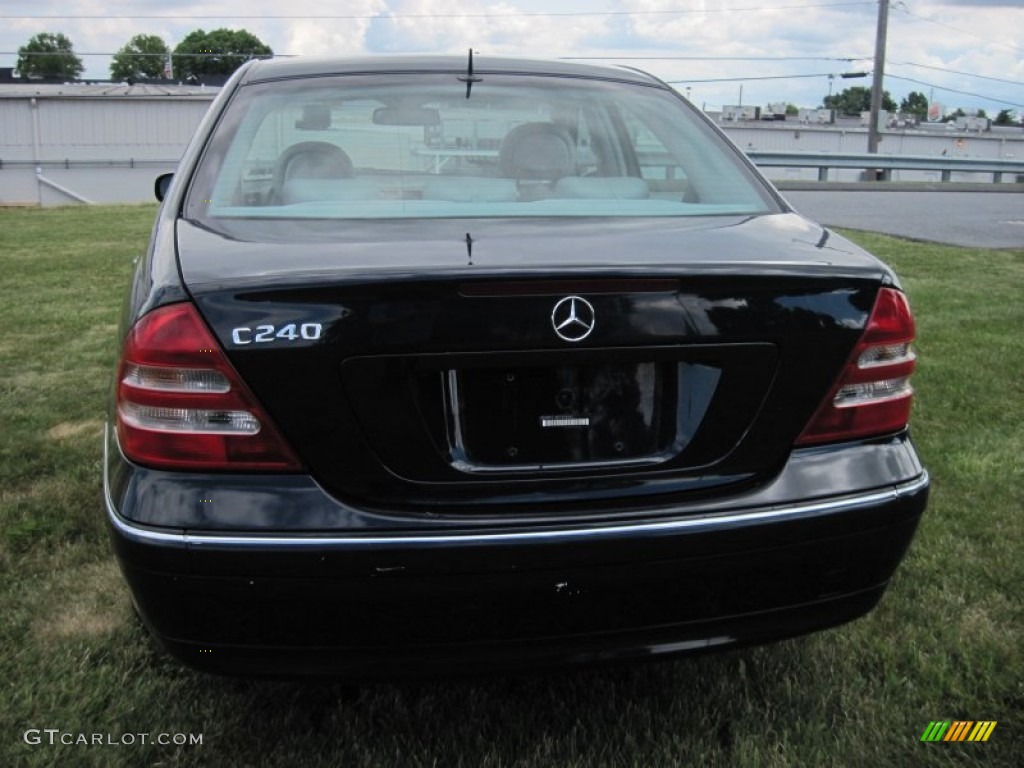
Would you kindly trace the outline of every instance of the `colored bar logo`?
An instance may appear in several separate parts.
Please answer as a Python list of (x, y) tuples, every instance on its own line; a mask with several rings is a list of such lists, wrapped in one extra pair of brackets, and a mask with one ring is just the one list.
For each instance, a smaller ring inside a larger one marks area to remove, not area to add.
[(965, 742), (981, 742), (988, 741), (998, 721), (931, 721), (920, 738), (921, 742)]

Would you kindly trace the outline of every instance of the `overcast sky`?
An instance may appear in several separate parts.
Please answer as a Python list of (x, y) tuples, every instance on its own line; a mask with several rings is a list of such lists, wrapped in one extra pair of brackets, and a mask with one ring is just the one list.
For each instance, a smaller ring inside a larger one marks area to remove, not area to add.
[[(193, 29), (248, 28), (278, 54), (341, 55), (405, 52), (464, 52), (471, 46), (482, 55), (498, 53), (548, 58), (578, 56), (626, 63), (655, 73), (709, 108), (740, 102), (755, 105), (784, 101), (807, 107), (818, 106), (829, 90), (829, 74), (835, 75), (834, 89), (870, 84), (870, 79), (840, 80), (840, 73), (871, 70), (877, 17), (875, 0), (497, 0), (286, 0), (0, 0), (0, 66), (15, 66), (17, 49), (40, 31), (65, 33), (84, 62), (86, 77), (107, 77), (111, 54), (137, 33), (158, 34), (172, 47)], [(1024, 0), (891, 0), (886, 88), (898, 100), (917, 89), (949, 107), (982, 108), (993, 114), (1002, 108), (1024, 111)]]

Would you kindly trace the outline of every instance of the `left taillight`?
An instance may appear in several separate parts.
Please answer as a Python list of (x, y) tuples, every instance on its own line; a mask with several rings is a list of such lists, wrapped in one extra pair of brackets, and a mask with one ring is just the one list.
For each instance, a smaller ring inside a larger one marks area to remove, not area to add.
[(915, 324), (905, 294), (893, 288), (881, 288), (862, 336), (838, 379), (798, 439), (796, 445), (808, 445), (867, 437), (900, 431), (908, 425), (913, 395), (910, 378), (915, 368), (916, 360), (912, 345), (915, 335)]
[(183, 303), (163, 306), (140, 318), (125, 338), (118, 371), (116, 425), (121, 451), (133, 462), (151, 467), (179, 470), (218, 470), (290, 472), (301, 471), (301, 463), (231, 364), (192, 304)]

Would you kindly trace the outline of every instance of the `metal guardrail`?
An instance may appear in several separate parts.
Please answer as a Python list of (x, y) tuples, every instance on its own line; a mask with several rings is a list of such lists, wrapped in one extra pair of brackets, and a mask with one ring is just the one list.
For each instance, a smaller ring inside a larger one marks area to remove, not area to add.
[[(829, 181), (829, 169), (876, 170), (880, 181), (890, 181), (893, 170), (939, 171), (943, 182), (951, 182), (953, 172), (990, 173), (994, 183), (1002, 183), (1004, 173), (1024, 177), (1024, 160), (1008, 159), (989, 159), (936, 156), (884, 155), (838, 153), (788, 152), (749, 150), (746, 155), (760, 167), (817, 168), (819, 182)], [(174, 169), (179, 159), (139, 159), (133, 158), (74, 160), (49, 160), (38, 162), (27, 160), (8, 161), (0, 157), (0, 170), (19, 168), (40, 169), (131, 168)]]
[(991, 173), (993, 183), (1001, 183), (1003, 174), (1015, 174), (1024, 176), (1024, 160), (967, 158), (942, 156), (925, 156), (799, 152), (781, 152), (752, 150), (745, 153), (759, 167), (781, 167), (818, 168), (818, 181), (828, 181), (829, 169), (847, 169), (874, 170), (878, 172), (878, 180), (889, 181), (893, 170), (940, 171), (942, 182), (951, 182), (953, 172), (982, 173)]
[(0, 158), (0, 170), (20, 168), (35, 169), (60, 169), (64, 170), (79, 169), (118, 168), (174, 168), (178, 165), (179, 159), (146, 159), (130, 158), (108, 159), (73, 160), (69, 159), (36, 161), (28, 160), (17, 160), (13, 161)]

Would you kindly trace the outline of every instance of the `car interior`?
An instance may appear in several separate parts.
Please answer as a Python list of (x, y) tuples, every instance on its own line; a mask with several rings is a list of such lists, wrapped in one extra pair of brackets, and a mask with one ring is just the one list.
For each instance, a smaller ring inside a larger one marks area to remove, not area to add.
[(470, 101), (446, 92), (405, 88), (389, 92), (356, 89), (349, 95), (322, 88), (306, 94), (278, 93), (253, 105), (227, 138), (211, 194), (201, 196), (229, 215), (358, 217), (436, 215), (683, 215), (701, 207), (710, 212), (756, 212), (764, 202), (745, 180), (743, 170), (727, 156), (706, 151), (706, 129), (680, 117), (687, 110), (671, 96), (616, 100), (569, 87), (564, 91), (533, 88), (476, 89)]

